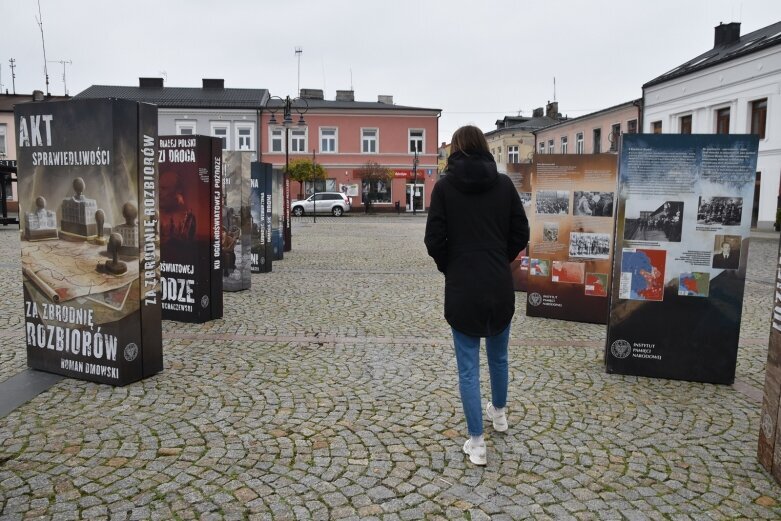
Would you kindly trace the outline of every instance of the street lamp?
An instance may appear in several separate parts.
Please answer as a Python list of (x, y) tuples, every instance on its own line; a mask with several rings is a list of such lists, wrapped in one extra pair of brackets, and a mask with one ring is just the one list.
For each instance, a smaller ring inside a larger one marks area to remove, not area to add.
[(414, 150), (413, 167), (413, 184), (411, 192), (411, 202), (413, 210), (413, 215), (416, 215), (416, 204), (415, 202), (417, 178), (417, 166), (419, 161), (417, 143)]
[[(276, 113), (282, 110), (282, 125), (285, 129), (285, 169), (283, 175), (283, 215), (284, 237), (284, 251), (291, 251), (292, 247), (291, 221), (290, 210), (290, 181), (288, 172), (289, 164), (289, 149), (290, 145), (289, 134), (290, 128), (294, 126), (292, 114), (294, 110), (298, 115), (298, 121), (294, 124), (300, 128), (306, 128), (306, 122), (303, 115), (308, 111), (308, 104), (306, 100), (301, 98), (296, 98), (292, 99), (288, 95), (284, 99), (278, 96), (270, 96), (263, 107), (269, 111), (271, 115), (268, 122), (268, 126), (278, 126), (279, 122), (276, 119)], [(271, 100), (277, 100), (282, 103), (275, 103), (271, 105)]]

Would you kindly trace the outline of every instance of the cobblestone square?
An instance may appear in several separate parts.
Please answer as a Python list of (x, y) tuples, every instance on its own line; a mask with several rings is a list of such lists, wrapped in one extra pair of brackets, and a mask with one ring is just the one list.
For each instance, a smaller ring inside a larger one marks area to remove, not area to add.
[[(460, 451), (466, 431), (458, 393), (457, 376), (449, 329), (442, 316), (443, 281), (423, 246), (424, 216), (356, 216), (295, 220), (292, 252), (273, 264), (273, 273), (252, 275), (252, 290), (225, 294), (225, 318), (200, 325), (163, 322), (165, 372), (122, 389), (67, 379), (0, 420), (0, 519), (100, 520), (171, 519), (371, 519), (394, 520), (441, 519), (603, 519), (658, 520), (781, 519), (781, 489), (755, 460), (778, 242), (772, 234), (751, 239), (736, 384), (725, 386), (607, 375), (603, 367), (604, 326), (525, 317), (524, 294), (518, 294), (510, 348), (509, 431), (500, 435), (487, 426), (488, 466), (474, 468)], [(26, 368), (18, 231), (0, 229), (0, 382)], [(483, 396), (489, 396), (487, 370), (483, 359)]]

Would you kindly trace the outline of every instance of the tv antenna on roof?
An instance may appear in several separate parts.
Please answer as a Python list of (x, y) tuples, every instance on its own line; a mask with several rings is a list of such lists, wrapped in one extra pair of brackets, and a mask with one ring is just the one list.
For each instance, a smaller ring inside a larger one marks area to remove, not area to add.
[(38, 6), (39, 14), (36, 20), (39, 26), (41, 34), (43, 51), (44, 63), (45, 82), (46, 88), (46, 96), (50, 95), (49, 88), (49, 81), (47, 64), (45, 46), (43, 26), (41, 13), (40, 0), (38, 0)]
[(158, 73), (165, 78), (165, 82), (166, 84), (168, 80), (167, 77), (167, 72), (165, 71), (159, 71)]
[(13, 92), (14, 96), (16, 94), (15, 89), (15, 69), (16, 65), (15, 64), (16, 60), (14, 58), (10, 58), (9, 60), (11, 72), (12, 84)]
[(556, 99), (556, 79), (554, 75), (553, 80), (553, 100), (555, 103)]
[(53, 61), (49, 61), (49, 63), (58, 63), (62, 64), (63, 68), (62, 81), (63, 81), (64, 91), (65, 96), (69, 95), (68, 94), (66, 79), (66, 65), (68, 65), (72, 64), (72, 60), (51, 60)]
[(297, 87), (297, 96), (300, 96), (300, 60), (302, 52), (303, 52), (301, 47), (295, 47), (295, 54), (297, 58), (298, 63), (297, 68), (298, 66)]

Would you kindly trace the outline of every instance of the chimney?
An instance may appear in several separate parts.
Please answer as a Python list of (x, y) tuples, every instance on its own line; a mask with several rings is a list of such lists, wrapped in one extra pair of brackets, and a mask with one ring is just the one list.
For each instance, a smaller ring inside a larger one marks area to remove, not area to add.
[(738, 42), (740, 39), (740, 22), (734, 22), (726, 24), (721, 23), (715, 27), (715, 34), (714, 47), (725, 45), (729, 45)]
[(324, 100), (324, 95), (322, 89), (301, 89), (300, 94), (300, 98), (310, 100)]
[(393, 105), (393, 96), (391, 95), (378, 95), (378, 102), (381, 103), (386, 104)]
[(202, 78), (202, 89), (224, 89), (224, 79), (212, 79)]
[(139, 79), (139, 87), (144, 88), (163, 88), (163, 78), (141, 77)]
[(43, 101), (44, 99), (44, 95), (43, 91), (39, 90), (34, 90), (32, 94), (32, 97), (33, 101)]
[(543, 108), (541, 107), (537, 108), (536, 107), (533, 111), (532, 117), (538, 118), (543, 116)]
[(336, 101), (342, 101), (353, 102), (355, 101), (354, 96), (354, 90), (336, 90)]
[(561, 116), (558, 112), (558, 102), (554, 101), (553, 103), (549, 101), (546, 107), (546, 116), (553, 119), (557, 119)]

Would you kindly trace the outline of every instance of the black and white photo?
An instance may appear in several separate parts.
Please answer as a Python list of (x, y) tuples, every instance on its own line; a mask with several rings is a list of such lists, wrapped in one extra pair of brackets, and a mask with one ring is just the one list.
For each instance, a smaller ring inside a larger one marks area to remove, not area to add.
[(743, 197), (720, 197), (716, 196), (710, 197), (701, 196), (699, 199), (697, 217), (697, 224), (712, 225), (716, 224), (726, 226), (736, 226), (740, 225), (742, 219), (743, 201)]
[(628, 199), (626, 203), (624, 234), (624, 240), (675, 242), (681, 242), (681, 237), (683, 221), (684, 203), (680, 201), (672, 201), (637, 199)]
[(613, 213), (614, 192), (586, 191), (575, 191), (573, 200), (574, 204), (574, 208), (573, 212), (575, 216), (612, 217)]
[(530, 192), (519, 192), (519, 195), (525, 211), (531, 206), (532, 197), (532, 193)]
[(541, 190), (536, 192), (536, 214), (550, 214), (567, 215), (569, 212), (569, 199), (570, 191)]
[(557, 223), (545, 222), (543, 225), (543, 242), (557, 242), (559, 234), (559, 227)]
[(585, 258), (608, 259), (610, 251), (610, 234), (605, 233), (570, 232), (570, 241), (569, 256), (572, 258)]

